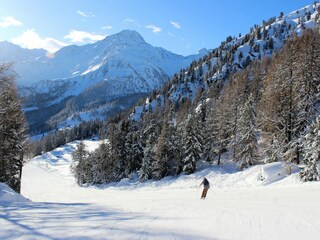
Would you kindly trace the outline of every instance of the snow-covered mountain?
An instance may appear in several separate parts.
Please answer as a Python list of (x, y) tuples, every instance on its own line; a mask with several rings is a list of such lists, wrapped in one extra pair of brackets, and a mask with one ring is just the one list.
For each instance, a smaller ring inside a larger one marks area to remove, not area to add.
[[(0, 43), (0, 49), (7, 49), (0, 52), (0, 61), (13, 61), (15, 70), (18, 74), (17, 83), (20, 88), (20, 94), (25, 99), (25, 111), (37, 111), (43, 108), (60, 104), (59, 110), (49, 116), (46, 121), (65, 109), (65, 105), (72, 105), (73, 111), (69, 110), (64, 111), (64, 117), (59, 119), (64, 120), (77, 112), (87, 111), (100, 108), (105, 109), (125, 108), (129, 105), (120, 105), (111, 101), (134, 95), (138, 99), (137, 94), (143, 94), (148, 93), (166, 83), (174, 73), (187, 66), (194, 60), (208, 53), (205, 49), (198, 54), (186, 57), (172, 53), (160, 47), (154, 47), (147, 43), (137, 31), (125, 30), (117, 34), (109, 36), (103, 40), (95, 43), (82, 46), (68, 46), (61, 49), (54, 54), (47, 56), (44, 50), (27, 50), (6, 42)], [(77, 100), (70, 103), (70, 98)], [(29, 118), (32, 126), (33, 120)]]
[[(53, 54), (47, 56), (43, 53), (37, 58), (33, 58), (33, 61), (25, 61), (20, 58), (15, 59), (13, 58), (9, 59), (11, 52), (10, 50), (1, 54), (0, 59), (4, 60), (8, 59), (16, 62), (14, 67), (19, 75), (17, 82), (19, 86), (31, 86), (35, 83), (45, 80), (70, 79), (74, 81), (85, 79), (89, 79), (95, 83), (104, 80), (120, 78), (130, 76), (133, 74), (138, 74), (147, 79), (146, 85), (141, 87), (143, 89), (159, 84), (157, 73), (161, 76), (160, 81), (178, 71), (181, 67), (187, 65), (197, 56), (185, 57), (174, 54), (164, 49), (158, 47), (154, 47), (144, 41), (142, 37), (137, 31), (125, 30), (117, 34), (109, 36), (103, 40), (95, 43), (82, 46), (78, 46), (74, 45), (65, 47)], [(35, 50), (20, 49), (27, 55), (33, 54)], [(19, 50), (14, 49), (16, 53)], [(27, 57), (31, 60), (33, 57)], [(30, 54), (26, 53), (30, 50)], [(15, 48), (20, 48), (16, 45)], [(88, 83), (85, 85), (92, 85)]]
[(281, 13), (279, 17), (273, 17), (259, 25), (255, 24), (246, 35), (235, 37), (228, 36), (220, 45), (198, 61), (193, 63), (183, 72), (181, 72), (173, 77), (170, 82), (155, 94), (148, 97), (146, 103), (136, 107), (132, 113), (132, 118), (138, 120), (146, 109), (152, 110), (161, 103), (165, 102), (164, 99), (168, 99), (172, 102), (182, 102), (186, 99), (193, 101), (198, 91), (210, 88), (214, 85), (218, 89), (222, 89), (230, 74), (243, 70), (251, 63), (256, 60), (262, 60), (265, 56), (269, 57), (279, 50), (293, 34), (301, 36), (304, 29), (309, 29), (318, 28), (320, 23), (320, 3), (315, 3), (292, 12), (286, 15)]
[(25, 49), (6, 41), (2, 41), (4, 42), (0, 42), (0, 62), (10, 62), (23, 63), (27, 65), (27, 64), (45, 57), (46, 55), (46, 51), (42, 49)]

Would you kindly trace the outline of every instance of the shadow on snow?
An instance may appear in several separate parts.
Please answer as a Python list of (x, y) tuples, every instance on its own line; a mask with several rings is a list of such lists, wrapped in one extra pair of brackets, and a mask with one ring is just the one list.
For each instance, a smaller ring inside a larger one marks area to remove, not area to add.
[(164, 221), (168, 220), (161, 217), (131, 212), (123, 212), (116, 209), (109, 209), (104, 206), (98, 205), (79, 203), (41, 203), (25, 202), (23, 203), (5, 203), (0, 206), (0, 222), (1, 224), (0, 239), (12, 240), (14, 239), (73, 240), (104, 239), (125, 239), (130, 236), (130, 239), (142, 239), (140, 238), (152, 239), (156, 238), (161, 239), (166, 239), (170, 238), (179, 239), (209, 239), (204, 237), (191, 235), (187, 233), (175, 232), (175, 229), (160, 229), (154, 222), (160, 219)]

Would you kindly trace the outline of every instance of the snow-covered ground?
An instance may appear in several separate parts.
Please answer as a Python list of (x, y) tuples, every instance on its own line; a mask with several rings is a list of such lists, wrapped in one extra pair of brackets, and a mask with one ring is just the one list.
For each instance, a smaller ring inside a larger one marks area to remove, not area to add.
[[(126, 180), (116, 183), (92, 187), (77, 187), (69, 169), (71, 159), (70, 155), (77, 145), (72, 143), (41, 156), (35, 158), (24, 167), (22, 190), (22, 194), (31, 201), (16, 195), (2, 184), (0, 186), (0, 239), (118, 239), (250, 239), (254, 240), (263, 239), (318, 239), (320, 235), (320, 183), (300, 183), (296, 168), (291, 169), (293, 174), (287, 176), (290, 168), (281, 163), (277, 163), (252, 167), (242, 172), (235, 171), (232, 165), (226, 164), (222, 167), (205, 167), (195, 174), (176, 178), (166, 178), (158, 182), (150, 181), (141, 184), (134, 180)], [(200, 200), (202, 176), (206, 176), (212, 185), (205, 200)], [(94, 149), (99, 143), (94, 141), (84, 141), (88, 148)]]

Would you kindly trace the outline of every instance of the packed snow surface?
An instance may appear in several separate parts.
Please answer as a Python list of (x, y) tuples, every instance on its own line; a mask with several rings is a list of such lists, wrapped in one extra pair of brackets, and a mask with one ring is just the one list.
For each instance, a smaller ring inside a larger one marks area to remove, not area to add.
[[(71, 153), (77, 147), (75, 142), (33, 159), (24, 168), (22, 190), (22, 194), (31, 201), (15, 201), (16, 197), (11, 195), (12, 201), (6, 201), (7, 197), (3, 197), (2, 191), (10, 191), (0, 184), (0, 223), (1, 227), (0, 239), (131, 239), (250, 239), (255, 240), (264, 239), (268, 240), (285, 239), (318, 239), (320, 234), (320, 183), (301, 183), (298, 177), (298, 168), (281, 163), (254, 166), (244, 171), (238, 172), (228, 160), (221, 167), (202, 165), (196, 174), (165, 178), (160, 181), (148, 181), (140, 184), (135, 178), (100, 186), (78, 187), (70, 171)], [(200, 184), (204, 175), (210, 181), (211, 187), (205, 200), (200, 199), (201, 189)], [(98, 141), (85, 141), (86, 146), (92, 150), (98, 146)]]

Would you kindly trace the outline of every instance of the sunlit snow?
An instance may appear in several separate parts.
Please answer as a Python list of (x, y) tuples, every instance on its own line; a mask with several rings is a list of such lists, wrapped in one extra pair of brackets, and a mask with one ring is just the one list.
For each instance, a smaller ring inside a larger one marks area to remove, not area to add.
[[(287, 239), (317, 239), (320, 233), (320, 207), (318, 203), (320, 196), (320, 183), (301, 183), (298, 177), (297, 168), (290, 168), (292, 173), (288, 172), (288, 165), (281, 163), (254, 166), (240, 173), (226, 159), (222, 167), (203, 165), (196, 174), (165, 178), (160, 181), (148, 181), (140, 184), (134, 176), (132, 180), (125, 179), (120, 182), (100, 186), (78, 187), (70, 171), (71, 152), (76, 148), (75, 142), (35, 158), (24, 167), (22, 190), (22, 194), (32, 202), (13, 196), (8, 203), (8, 195), (3, 196), (2, 192), (8, 190), (0, 184), (0, 222), (1, 226), (0, 239), (189, 239)], [(200, 199), (201, 190), (200, 185), (203, 176), (207, 177), (212, 185), (205, 200)], [(85, 141), (86, 146), (92, 150), (98, 146), (98, 141)]]

